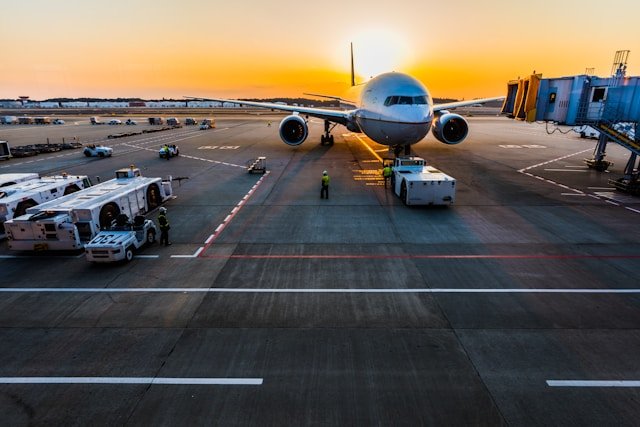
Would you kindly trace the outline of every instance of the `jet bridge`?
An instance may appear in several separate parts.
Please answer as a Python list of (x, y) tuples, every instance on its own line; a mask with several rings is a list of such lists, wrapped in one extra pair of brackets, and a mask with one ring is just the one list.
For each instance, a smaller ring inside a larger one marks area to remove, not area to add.
[(610, 180), (610, 184), (623, 191), (640, 194), (640, 174), (637, 160), (640, 155), (640, 135), (636, 132), (640, 119), (640, 77), (626, 77), (627, 60), (629, 51), (617, 51), (610, 77), (599, 77), (588, 74), (573, 76), (543, 79), (541, 74), (534, 74), (508, 83), (508, 91), (501, 112), (512, 118), (529, 122), (538, 121), (553, 122), (560, 125), (579, 126), (588, 125), (598, 130), (600, 135), (592, 158), (585, 160), (589, 167), (599, 171), (605, 171), (612, 163), (606, 160), (606, 147), (609, 142), (613, 142), (629, 150), (630, 156), (624, 171), (624, 176), (616, 180)]

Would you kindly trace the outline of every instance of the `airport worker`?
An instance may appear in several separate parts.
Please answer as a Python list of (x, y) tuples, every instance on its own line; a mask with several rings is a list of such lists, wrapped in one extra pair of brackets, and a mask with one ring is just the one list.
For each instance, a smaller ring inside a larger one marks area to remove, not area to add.
[(326, 170), (324, 171), (323, 172), (322, 180), (321, 193), (321, 198), (325, 198), (328, 199), (329, 197), (329, 188), (330, 178)]
[(166, 143), (163, 147), (164, 152), (167, 160), (170, 160), (170, 154), (169, 147)]
[(164, 207), (160, 207), (159, 210), (158, 222), (160, 226), (161, 235), (160, 236), (160, 244), (167, 246), (172, 245), (169, 241), (168, 233), (170, 228), (169, 222), (166, 216), (167, 209)]
[(386, 189), (392, 174), (392, 169), (390, 165), (388, 164), (384, 166), (382, 173), (384, 180), (384, 185)]

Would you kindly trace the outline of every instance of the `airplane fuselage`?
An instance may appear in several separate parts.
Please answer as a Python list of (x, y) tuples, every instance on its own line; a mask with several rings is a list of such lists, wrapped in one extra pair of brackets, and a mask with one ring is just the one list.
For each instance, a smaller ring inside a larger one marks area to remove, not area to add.
[(434, 116), (432, 99), (426, 87), (416, 79), (408, 75), (394, 72), (380, 75), (369, 81), (362, 89), (358, 108), (353, 113), (353, 118), (362, 132), (377, 143), (385, 145), (408, 145), (417, 143), (428, 134)]

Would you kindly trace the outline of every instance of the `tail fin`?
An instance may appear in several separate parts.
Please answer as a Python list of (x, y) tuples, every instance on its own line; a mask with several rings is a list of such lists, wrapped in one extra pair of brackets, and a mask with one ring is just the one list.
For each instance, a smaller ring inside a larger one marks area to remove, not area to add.
[(350, 45), (351, 63), (351, 85), (352, 87), (356, 85), (355, 82), (354, 66), (353, 51), (353, 44), (351, 41)]

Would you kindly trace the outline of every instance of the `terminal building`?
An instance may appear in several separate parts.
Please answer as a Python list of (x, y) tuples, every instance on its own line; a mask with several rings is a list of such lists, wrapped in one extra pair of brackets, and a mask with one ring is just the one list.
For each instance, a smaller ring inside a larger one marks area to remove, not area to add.
[(640, 155), (640, 135), (636, 132), (640, 116), (640, 76), (630, 77), (626, 75), (627, 61), (629, 51), (616, 51), (611, 77), (599, 77), (587, 74), (556, 78), (543, 79), (541, 74), (534, 74), (527, 77), (509, 82), (507, 95), (501, 112), (512, 118), (529, 122), (538, 121), (553, 122), (560, 125), (579, 126), (588, 126), (600, 132), (593, 158), (586, 160), (589, 167), (601, 171), (605, 170), (612, 164), (606, 160), (606, 147), (609, 142), (613, 142), (629, 150), (630, 156), (622, 178), (609, 182), (620, 190), (640, 194), (640, 179), (637, 162)]

